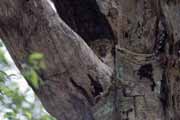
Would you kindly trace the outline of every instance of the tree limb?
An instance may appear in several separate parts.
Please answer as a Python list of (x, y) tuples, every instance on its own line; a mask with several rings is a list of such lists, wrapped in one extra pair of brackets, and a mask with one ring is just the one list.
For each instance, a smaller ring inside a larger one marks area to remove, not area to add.
[(40, 52), (44, 54), (46, 58), (45, 61), (47, 65), (47, 69), (42, 73), (43, 77), (43, 80), (46, 84), (36, 91), (37, 96), (38, 95), (48, 112), (55, 116), (59, 120), (92, 120), (94, 119), (91, 112), (91, 106), (95, 104), (95, 96), (93, 96), (93, 93), (95, 86), (92, 85), (93, 80), (99, 83), (103, 89), (103, 91), (108, 88), (110, 84), (112, 73), (112, 69), (100, 61), (98, 58), (83, 40), (83, 39), (70, 29), (54, 11), (46, 0), (0, 0), (0, 36), (3, 40), (9, 51), (15, 61), (16, 65), (21, 69), (21, 64), (23, 60), (26, 60), (28, 55), (33, 52)]

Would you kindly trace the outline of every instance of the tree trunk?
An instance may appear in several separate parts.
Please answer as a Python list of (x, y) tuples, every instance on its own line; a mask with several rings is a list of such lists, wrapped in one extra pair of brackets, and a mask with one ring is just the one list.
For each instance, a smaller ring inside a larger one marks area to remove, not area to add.
[[(36, 91), (36, 92), (47, 110), (59, 120), (180, 120), (180, 102), (179, 87), (180, 83), (179, 68), (180, 45), (178, 32), (180, 32), (179, 28), (180, 17), (178, 13), (180, 3), (176, 0), (140, 0), (136, 1), (130, 0), (80, 0), (76, 1), (72, 0), (53, 0), (57, 9), (59, 17), (51, 8), (46, 0), (12, 0), (1, 0), (0, 5), (0, 36), (4, 41), (16, 63), (21, 70), (21, 61), (25, 60), (30, 53), (36, 51), (44, 53), (46, 57), (47, 70), (41, 76), (46, 84)], [(99, 97), (102, 92), (103, 94), (100, 100), (96, 101)], [(62, 18), (71, 28), (70, 28), (60, 19)], [(114, 74), (113, 81), (111, 81), (112, 74)]]
[[(119, 1), (113, 0), (112, 1), (108, 0), (103, 1), (101, 0), (96, 0), (100, 6), (101, 11), (105, 14), (108, 19), (110, 24), (117, 39), (116, 52), (116, 86), (115, 111), (113, 115), (117, 120), (179, 120), (180, 118), (179, 114), (180, 110), (179, 103), (180, 103), (179, 94), (179, 43), (179, 26), (178, 22), (180, 22), (179, 9), (180, 2), (177, 0), (168, 1), (166, 0), (150, 0), (152, 1), (144, 0), (135, 1), (129, 0), (117, 0)], [(107, 116), (107, 112), (104, 116)], [(106, 120), (109, 120), (108, 116)], [(103, 105), (106, 106), (108, 103)]]
[(23, 0), (1, 0), (0, 3), (0, 37), (2, 38), (15, 61), (18, 67), (21, 69), (21, 65), (27, 58), (30, 53), (35, 52), (41, 52), (46, 56), (45, 61), (47, 65), (47, 68), (40, 76), (46, 84), (42, 86), (36, 92), (48, 112), (55, 116), (59, 120), (94, 120), (94, 118), (91, 111), (91, 107), (96, 104), (95, 98), (107, 89), (111, 83), (109, 82), (111, 81), (112, 69), (99, 60), (99, 59), (82, 39), (65, 24), (58, 16), (53, 10), (49, 4), (46, 0), (29, 0), (31, 1)]

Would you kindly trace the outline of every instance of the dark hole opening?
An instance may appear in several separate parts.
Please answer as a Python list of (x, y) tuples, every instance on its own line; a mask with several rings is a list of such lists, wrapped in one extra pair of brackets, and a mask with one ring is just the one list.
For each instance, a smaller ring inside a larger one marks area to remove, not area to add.
[(91, 81), (91, 85), (94, 89), (94, 91), (92, 91), (93, 96), (95, 97), (99, 95), (101, 95), (99, 94), (103, 92), (103, 88), (101, 84), (97, 81), (93, 79), (91, 75), (88, 74), (88, 76)]

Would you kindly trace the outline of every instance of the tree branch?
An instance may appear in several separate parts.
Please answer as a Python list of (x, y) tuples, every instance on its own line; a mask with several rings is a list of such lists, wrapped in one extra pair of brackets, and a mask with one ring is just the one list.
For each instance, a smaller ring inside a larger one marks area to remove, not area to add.
[(93, 96), (93, 92), (95, 88), (92, 84), (92, 79), (97, 82), (102, 86), (103, 90), (107, 89), (110, 84), (112, 74), (112, 70), (108, 66), (101, 62), (98, 58), (83, 40), (83, 39), (70, 29), (54, 11), (46, 0), (5, 0), (0, 0), (0, 36), (5, 43), (17, 66), (21, 69), (21, 62), (26, 59), (29, 54), (33, 52), (40, 52), (44, 54), (46, 58), (45, 61), (47, 65), (47, 69), (43, 73), (43, 79), (46, 84), (39, 89), (36, 93), (40, 98), (47, 111), (53, 115), (60, 120), (92, 120), (94, 119), (90, 110), (90, 106), (95, 104), (95, 96)]

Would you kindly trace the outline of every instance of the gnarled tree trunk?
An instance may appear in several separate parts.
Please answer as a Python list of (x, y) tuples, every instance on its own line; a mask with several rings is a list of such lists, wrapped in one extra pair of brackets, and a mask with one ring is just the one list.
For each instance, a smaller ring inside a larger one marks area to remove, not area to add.
[(33, 52), (42, 52), (45, 56), (45, 61), (47, 65), (47, 68), (40, 76), (46, 84), (42, 86), (36, 92), (46, 109), (50, 113), (60, 120), (93, 120), (94, 118), (91, 111), (91, 106), (95, 106), (95, 98), (102, 92), (107, 89), (110, 84), (112, 72), (112, 69), (99, 60), (99, 59), (82, 39), (65, 24), (53, 10), (49, 4), (46, 0), (29, 0), (31, 1), (23, 0), (0, 0), (0, 18), (0, 36), (3, 40), (19, 68), (21, 69), (21, 65), (23, 61), (27, 59), (28, 55)]
[[(21, 69), (21, 63), (31, 52), (36, 51), (44, 53), (46, 57), (47, 69), (41, 76), (46, 84), (36, 91), (36, 92), (48, 111), (59, 120), (153, 120), (180, 120), (179, 114), (180, 110), (179, 84), (180, 79), (179, 68), (179, 57), (180, 53), (179, 42), (179, 24), (180, 17), (178, 12), (180, 3), (176, 0), (169, 1), (167, 0), (140, 0), (136, 1), (132, 0), (62, 0), (53, 0), (57, 9), (58, 14), (54, 12), (46, 0), (0, 0), (0, 36), (4, 41), (19, 68)], [(99, 97), (101, 93), (105, 93), (96, 101)], [(68, 24), (66, 25), (62, 20), (62, 19)]]

